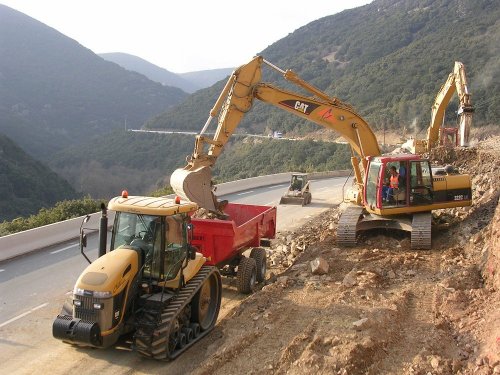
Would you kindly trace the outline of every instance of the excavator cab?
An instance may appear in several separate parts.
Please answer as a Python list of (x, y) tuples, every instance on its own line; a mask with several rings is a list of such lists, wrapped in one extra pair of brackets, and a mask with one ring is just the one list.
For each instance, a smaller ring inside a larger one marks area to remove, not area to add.
[(400, 209), (406, 207), (424, 205), (431, 205), (433, 202), (433, 185), (432, 172), (429, 160), (421, 159), (415, 155), (399, 155), (395, 156), (374, 157), (370, 161), (367, 173), (365, 197), (365, 204), (369, 211), (376, 213), (379, 212)]

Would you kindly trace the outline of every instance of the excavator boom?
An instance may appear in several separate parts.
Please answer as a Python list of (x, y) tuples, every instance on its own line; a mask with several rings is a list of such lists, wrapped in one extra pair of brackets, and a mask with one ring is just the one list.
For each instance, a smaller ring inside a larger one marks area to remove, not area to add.
[[(351, 106), (325, 93), (301, 79), (291, 70), (284, 71), (258, 55), (248, 63), (235, 70), (229, 78), (213, 108), (207, 121), (200, 134), (196, 136), (194, 151), (185, 167), (174, 172), (171, 177), (171, 186), (177, 194), (186, 199), (198, 203), (199, 206), (212, 211), (219, 211), (218, 202), (213, 192), (211, 178), (211, 169), (223, 148), (246, 113), (252, 108), (254, 98), (267, 103), (324, 127), (337, 131), (347, 140), (356, 156), (351, 157), (359, 189), (362, 193), (363, 185), (362, 169), (366, 169), (366, 156), (380, 156), (380, 150), (375, 136), (371, 129), (361, 116), (357, 114)], [(261, 81), (263, 63), (277, 71), (288, 81), (311, 93), (311, 97), (284, 90)], [(212, 119), (218, 115), (217, 128), (213, 140), (204, 135)], [(361, 160), (362, 168), (359, 165)]]

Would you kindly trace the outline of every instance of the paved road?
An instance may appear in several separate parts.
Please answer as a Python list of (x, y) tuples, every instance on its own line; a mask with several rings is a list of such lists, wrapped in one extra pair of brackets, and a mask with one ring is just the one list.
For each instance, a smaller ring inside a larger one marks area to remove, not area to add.
[[(47, 248), (28, 255), (0, 263), (0, 363), (2, 363), (2, 373), (32, 373), (40, 371), (55, 374), (63, 374), (73, 372), (75, 361), (82, 361), (86, 363), (78, 372), (93, 373), (106, 368), (106, 372), (119, 374), (124, 371), (123, 366), (137, 366), (145, 359), (129, 354), (124, 356), (123, 352), (114, 348), (101, 351), (78, 349), (64, 344), (52, 338), (51, 328), (53, 320), (58, 313), (64, 301), (70, 294), (77, 278), (88, 264), (79, 252), (77, 240)], [(296, 205), (278, 206), (278, 230), (292, 229), (297, 227), (328, 208), (340, 203), (342, 186), (346, 178), (334, 178), (310, 182), (313, 197), (312, 204), (304, 207)], [(219, 198), (239, 203), (277, 205), (286, 185), (282, 184), (244, 191)], [(232, 287), (232, 281), (227, 281), (224, 290), (224, 303), (238, 303), (243, 297), (236, 294)], [(90, 235), (86, 252), (92, 260), (97, 256), (97, 234)], [(156, 364), (149, 362), (142, 370), (146, 372), (156, 372)], [(89, 361), (89, 356), (95, 357)]]

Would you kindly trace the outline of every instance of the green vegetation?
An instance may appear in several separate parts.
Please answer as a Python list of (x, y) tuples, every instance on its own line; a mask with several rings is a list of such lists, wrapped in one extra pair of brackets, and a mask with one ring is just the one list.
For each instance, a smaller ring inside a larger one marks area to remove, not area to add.
[(248, 137), (244, 142), (238, 142), (231, 145), (221, 154), (214, 168), (214, 179), (217, 183), (264, 175), (291, 171), (302, 172), (337, 170), (350, 168), (350, 149), (348, 145), (309, 140), (303, 141), (275, 140), (256, 140)]
[(20, 217), (9, 222), (7, 221), (0, 223), (0, 236), (2, 236), (19, 232), (58, 222), (96, 212), (100, 210), (100, 206), (103, 201), (99, 200), (94, 200), (87, 196), (86, 198), (78, 200), (67, 200), (56, 203), (55, 207), (47, 209), (43, 207), (37, 214), (24, 218)]
[(5, 136), (0, 134), (0, 221), (13, 219), (19, 216), (23, 216), (35, 213), (44, 207), (49, 207), (53, 205), (58, 201), (65, 199), (77, 198), (77, 194), (67, 181), (64, 180), (46, 166), (32, 158)]
[[(456, 61), (462, 61), (466, 66), (470, 88), (477, 111), (474, 116), (474, 126), (500, 123), (500, 79), (499, 51), (500, 41), (500, 2), (491, 0), (466, 1), (442, 0), (375, 0), (370, 4), (320, 19), (302, 27), (259, 53), (282, 69), (292, 69), (308, 82), (354, 106), (375, 129), (387, 128), (400, 129), (404, 126), (412, 132), (426, 128), (430, 120), (430, 108), (440, 87), (446, 80)], [(223, 85), (219, 83), (189, 97), (181, 104), (156, 117), (146, 125), (151, 128), (184, 129), (200, 130)], [(314, 125), (268, 105), (254, 106), (239, 127), (261, 132), (268, 128), (285, 132), (300, 134), (316, 129)], [(263, 80), (287, 88), (292, 87), (275, 73), (264, 67)], [(447, 111), (447, 122), (455, 124), (457, 105), (454, 101)]]
[(80, 190), (93, 197), (98, 197), (108, 199), (120, 193), (123, 189), (127, 189), (131, 195), (137, 195), (146, 194), (157, 189), (168, 185), (170, 175), (176, 168), (183, 167), (186, 162), (186, 157), (192, 153), (195, 139), (190, 135), (170, 135), (150, 133), (142, 133), (119, 130), (108, 134), (104, 137), (98, 137), (88, 142), (78, 146), (73, 146), (53, 156), (53, 160), (50, 165), (59, 175), (64, 175), (73, 186), (78, 186)]

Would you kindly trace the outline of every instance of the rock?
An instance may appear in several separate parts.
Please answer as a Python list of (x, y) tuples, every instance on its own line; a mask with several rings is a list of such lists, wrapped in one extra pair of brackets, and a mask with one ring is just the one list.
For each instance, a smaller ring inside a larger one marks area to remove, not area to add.
[(343, 280), (342, 283), (345, 287), (349, 287), (349, 288), (354, 286), (357, 285), (357, 281), (356, 272), (354, 271), (352, 271), (347, 274), (346, 275)]
[(291, 270), (296, 271), (302, 271), (307, 269), (307, 264), (305, 263), (300, 263), (293, 265), (291, 268)]
[(430, 363), (432, 367), (432, 368), (436, 370), (439, 367), (440, 363), (439, 358), (434, 356), (433, 356), (430, 361)]
[(352, 323), (354, 329), (360, 331), (369, 327), (369, 319), (367, 318), (363, 318), (359, 320)]
[(393, 270), (389, 270), (387, 274), (387, 277), (390, 279), (394, 279), (396, 276), (395, 272)]
[(289, 278), (288, 276), (281, 276), (277, 278), (277, 282), (280, 284), (285, 285), (287, 285)]
[(416, 271), (414, 270), (409, 270), (405, 273), (409, 276), (414, 276), (416, 275)]
[(324, 259), (320, 257), (318, 257), (310, 262), (310, 265), (312, 274), (319, 275), (323, 275), (329, 272), (329, 266), (328, 262)]
[(498, 365), (493, 368), (493, 372), (491, 373), (496, 374), (500, 374), (500, 365)]

